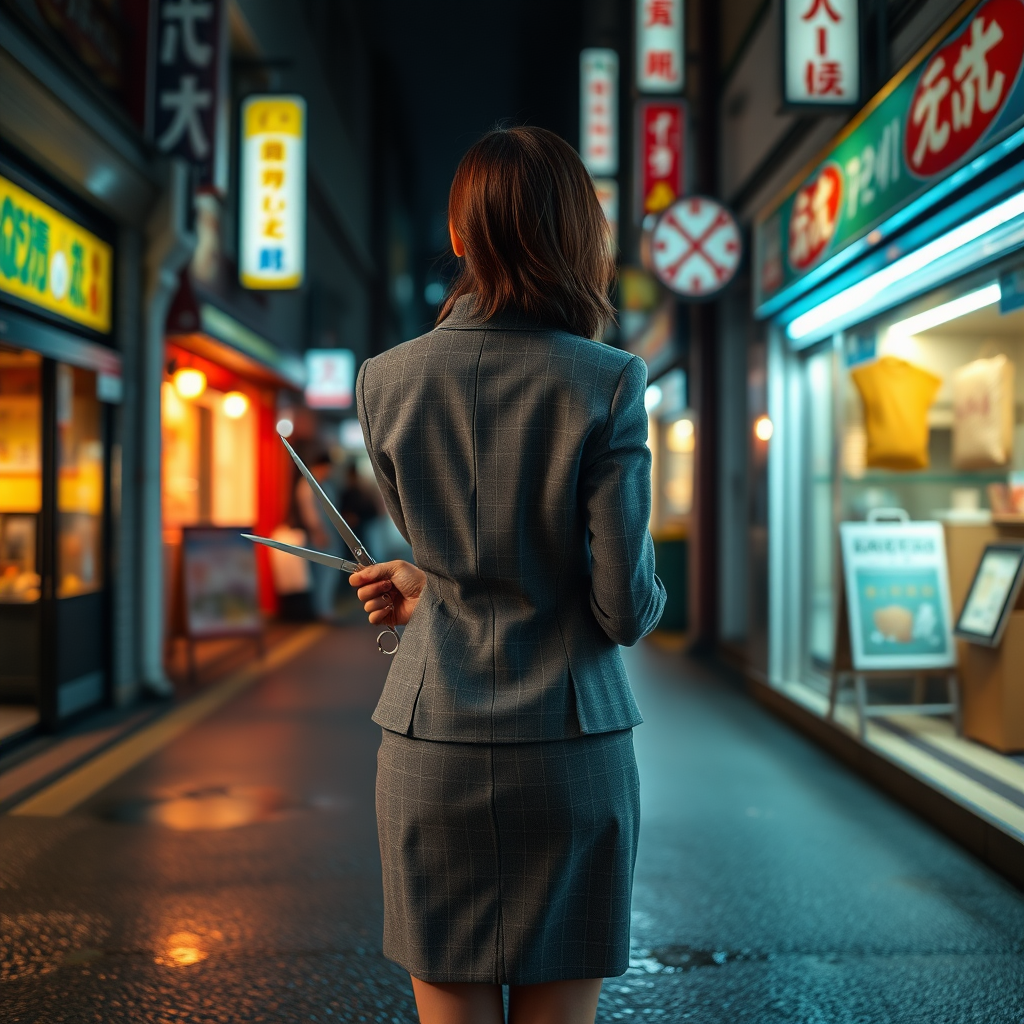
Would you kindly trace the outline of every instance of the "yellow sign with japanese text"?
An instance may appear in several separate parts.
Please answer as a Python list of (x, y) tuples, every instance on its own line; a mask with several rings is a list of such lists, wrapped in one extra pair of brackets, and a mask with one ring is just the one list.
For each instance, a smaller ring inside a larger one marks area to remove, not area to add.
[(242, 108), (240, 235), (240, 281), (244, 287), (252, 289), (291, 289), (301, 286), (304, 274), (306, 213), (305, 183), (306, 107), (301, 96), (251, 96), (244, 101)]
[(103, 333), (111, 331), (112, 259), (111, 246), (17, 185), (0, 175), (0, 290), (32, 305), (60, 315), (70, 320)]

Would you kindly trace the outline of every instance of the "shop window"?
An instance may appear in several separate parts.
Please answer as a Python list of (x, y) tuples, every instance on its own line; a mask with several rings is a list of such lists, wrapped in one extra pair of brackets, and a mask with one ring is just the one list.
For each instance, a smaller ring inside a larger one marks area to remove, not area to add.
[(162, 389), (163, 465), (163, 511), (165, 528), (175, 530), (187, 525), (208, 524), (228, 526), (255, 524), (257, 499), (256, 486), (257, 422), (252, 402), (240, 392), (225, 393), (208, 387), (198, 396), (182, 397), (172, 382), (166, 381)]
[(98, 398), (95, 372), (60, 364), (57, 368), (56, 401), (58, 452), (57, 507), (57, 595), (62, 598), (98, 591), (103, 585), (102, 530), (104, 508), (102, 414), (102, 406)]
[(833, 473), (833, 352), (829, 346), (814, 352), (804, 360), (805, 424), (809, 471), (807, 491), (806, 521), (807, 525), (806, 566), (808, 598), (805, 609), (805, 627), (811, 666), (820, 670), (831, 668), (834, 648), (834, 584)]
[(31, 603), (39, 600), (38, 547), (39, 520), (42, 502), (41, 387), (41, 359), (38, 355), (0, 347), (0, 603)]
[[(841, 519), (863, 519), (873, 507), (901, 507), (915, 520), (940, 519), (963, 522), (986, 522), (994, 498), (999, 505), (1024, 465), (1024, 426), (1019, 419), (1024, 390), (1024, 310), (1000, 312), (998, 288), (985, 279), (968, 288), (931, 298), (889, 315), (884, 323), (849, 334), (845, 340), (847, 354), (842, 371), (843, 405)], [(878, 365), (880, 373), (885, 360), (894, 360), (906, 367), (898, 381), (900, 406), (920, 423), (923, 453), (919, 466), (904, 469), (872, 464), (872, 451), (878, 452), (878, 438), (872, 439), (863, 397), (852, 379), (859, 367)], [(934, 381), (916, 404), (905, 379), (908, 373), (918, 374), (925, 383)], [(974, 370), (976, 379), (970, 383), (964, 378)], [(986, 302), (980, 309), (968, 299)], [(957, 397), (957, 386), (968, 388)], [(962, 302), (967, 311), (957, 315)]]

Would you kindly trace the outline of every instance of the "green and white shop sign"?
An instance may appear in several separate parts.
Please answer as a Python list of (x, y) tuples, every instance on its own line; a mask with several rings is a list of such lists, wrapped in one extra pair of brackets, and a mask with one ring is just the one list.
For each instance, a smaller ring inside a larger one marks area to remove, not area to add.
[(922, 50), (866, 105), (808, 171), (801, 174), (787, 190), (757, 218), (754, 231), (755, 277), (755, 311), (760, 315), (772, 314), (791, 286), (857, 240), (866, 237), (897, 210), (1024, 123), (1024, 0), (968, 0)]

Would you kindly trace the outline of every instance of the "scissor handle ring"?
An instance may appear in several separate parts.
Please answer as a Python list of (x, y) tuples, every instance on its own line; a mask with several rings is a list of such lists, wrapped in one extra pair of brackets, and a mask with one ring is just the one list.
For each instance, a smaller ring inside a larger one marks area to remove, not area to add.
[[(382, 631), (377, 637), (377, 644), (379, 652), (386, 655), (392, 656), (397, 652), (400, 643), (400, 639), (396, 631), (389, 627)], [(383, 644), (383, 638), (390, 636), (394, 638), (394, 645), (389, 649)]]

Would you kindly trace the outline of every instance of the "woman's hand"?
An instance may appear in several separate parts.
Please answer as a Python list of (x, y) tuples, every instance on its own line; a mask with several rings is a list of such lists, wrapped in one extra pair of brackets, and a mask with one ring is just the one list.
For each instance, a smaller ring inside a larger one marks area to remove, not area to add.
[(426, 574), (413, 564), (403, 560), (395, 560), (366, 567), (349, 577), (350, 585), (357, 588), (358, 598), (362, 601), (370, 623), (374, 625), (396, 626), (408, 623), (418, 603), (426, 582)]

